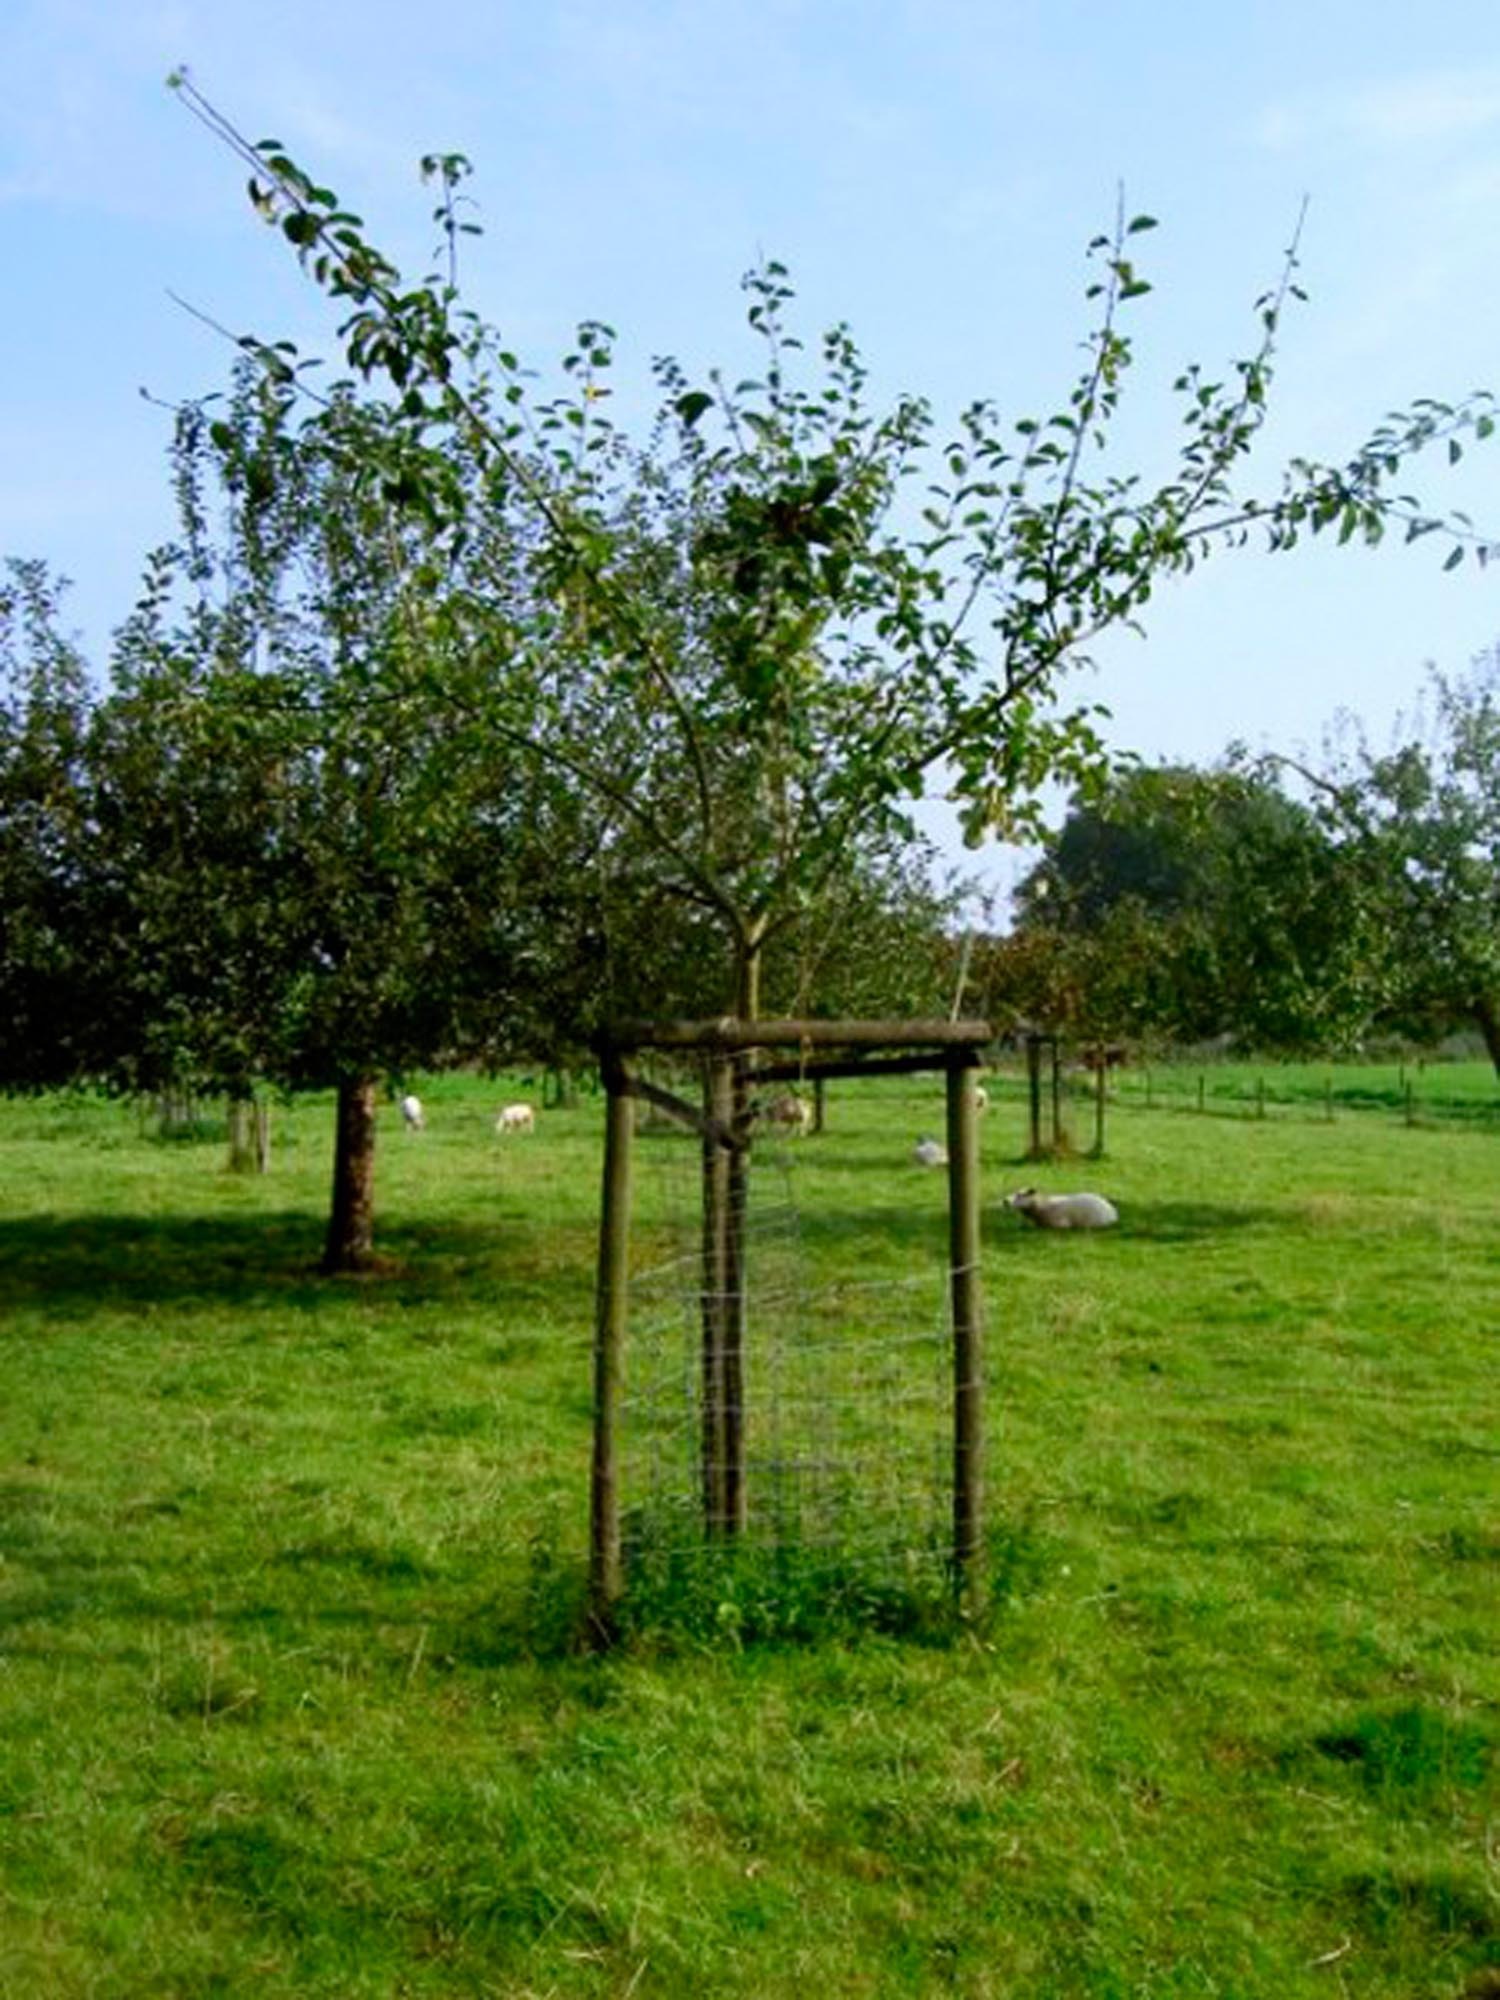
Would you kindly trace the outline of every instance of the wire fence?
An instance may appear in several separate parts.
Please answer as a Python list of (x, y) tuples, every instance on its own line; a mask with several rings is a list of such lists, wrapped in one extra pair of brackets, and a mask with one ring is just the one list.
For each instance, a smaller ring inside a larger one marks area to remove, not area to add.
[[(906, 1276), (872, 1278), (856, 1265), (830, 1278), (823, 1258), (816, 1280), (804, 1249), (796, 1183), (805, 1139), (768, 1131), (754, 1143), (745, 1217), (744, 1472), (747, 1511), (738, 1542), (743, 1549), (812, 1555), (875, 1579), (925, 1565), (945, 1574), (952, 1555), (954, 1352), (946, 1261)], [(632, 1271), (620, 1454), (627, 1565), (643, 1551), (691, 1560), (715, 1555), (704, 1531), (703, 1263), (700, 1148), (696, 1141), (658, 1126), (637, 1149), (637, 1260)]]
[[(1500, 1131), (1500, 1081), (1488, 1064), (1413, 1061), (1378, 1065), (1200, 1061), (1169, 1055), (1136, 1059), (1108, 1070), (1105, 1094), (1105, 1119), (1117, 1112), (1157, 1112), (1245, 1120), (1279, 1119), (1329, 1123), (1355, 1118), (1411, 1127)], [(1062, 1067), (1057, 1098), (1064, 1140), (1080, 1151), (1093, 1141), (1097, 1111), (1097, 1079), (1091, 1068), (1072, 1062)], [(1001, 1065), (986, 1078), (991, 1092), (1023, 1103), (1028, 1084), (1021, 1068)], [(1051, 1135), (1053, 1102), (1050, 1086), (1045, 1101), (1044, 1137)]]

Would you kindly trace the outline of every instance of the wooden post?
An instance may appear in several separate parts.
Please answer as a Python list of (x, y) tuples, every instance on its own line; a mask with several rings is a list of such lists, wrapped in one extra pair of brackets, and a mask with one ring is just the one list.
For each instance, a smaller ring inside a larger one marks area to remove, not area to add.
[(1030, 1140), (1028, 1158), (1037, 1159), (1042, 1158), (1043, 1148), (1041, 1125), (1041, 1037), (1034, 1033), (1027, 1036), (1026, 1046), (1029, 1090)]
[(1054, 1155), (1060, 1156), (1065, 1148), (1064, 1120), (1062, 1106), (1062, 1068), (1060, 1039), (1054, 1035), (1051, 1039), (1051, 1108), (1052, 1148)]
[[(749, 1196), (749, 1149), (736, 1149), (729, 1154), (725, 1184), (727, 1200), (724, 1271), (725, 1289), (722, 1323), (723, 1355), (723, 1525), (729, 1536), (740, 1534), (747, 1522), (747, 1488), (745, 1474), (745, 1383), (744, 1366), (748, 1300), (745, 1244)], [(750, 1058), (740, 1053), (730, 1061), (730, 1128), (738, 1135), (749, 1135)]]
[(1098, 1051), (1095, 1078), (1095, 1121), (1094, 1156), (1101, 1159), (1104, 1155), (1107, 1088), (1107, 1062), (1103, 1048)]
[(714, 1056), (707, 1061), (704, 1079), (704, 1110), (709, 1123), (703, 1139), (702, 1162), (702, 1455), (705, 1526), (711, 1536), (727, 1531), (724, 1356), (726, 1344), (725, 1327), (729, 1289), (729, 1236), (730, 1192), (728, 1151), (714, 1138), (714, 1129), (729, 1124), (734, 1108), (731, 1072), (726, 1058)]
[(956, 1586), (971, 1610), (980, 1608), (983, 1591), (983, 1427), (982, 1296), (980, 1276), (980, 1188), (978, 1121), (974, 1066), (958, 1058), (947, 1065), (947, 1138), (949, 1162), (950, 1274), (954, 1346), (954, 1450), (953, 1557)]
[(591, 1484), (590, 1623), (596, 1642), (605, 1643), (611, 1635), (613, 1610), (621, 1590), (620, 1502), (617, 1452), (626, 1324), (634, 1106), (627, 1092), (629, 1069), (623, 1062), (606, 1062), (608, 1095), (603, 1169), (594, 1356), (594, 1428)]

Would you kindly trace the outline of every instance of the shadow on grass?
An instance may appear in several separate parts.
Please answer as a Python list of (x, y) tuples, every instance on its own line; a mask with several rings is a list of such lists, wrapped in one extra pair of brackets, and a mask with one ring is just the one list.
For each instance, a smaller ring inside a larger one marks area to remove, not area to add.
[(0, 1221), (0, 1308), (40, 1304), (91, 1310), (103, 1302), (147, 1308), (216, 1296), (225, 1306), (258, 1300), (338, 1300), (352, 1287), (400, 1289), (404, 1302), (445, 1296), (492, 1282), (522, 1287), (539, 1280), (555, 1285), (559, 1271), (592, 1269), (593, 1227), (549, 1218), (486, 1227), (470, 1222), (393, 1222), (377, 1231), (377, 1262), (370, 1272), (333, 1280), (319, 1275), (324, 1219), (310, 1212), (281, 1211), (250, 1216), (201, 1218), (110, 1214)]

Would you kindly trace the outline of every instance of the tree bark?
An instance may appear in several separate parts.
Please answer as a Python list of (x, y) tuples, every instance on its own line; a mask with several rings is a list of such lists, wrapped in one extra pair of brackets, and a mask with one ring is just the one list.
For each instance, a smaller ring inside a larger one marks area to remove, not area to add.
[(231, 1172), (250, 1172), (254, 1170), (255, 1160), (252, 1134), (253, 1104), (244, 1097), (230, 1097), (227, 1109), (228, 1146), (229, 1150), (228, 1165)]
[(373, 1260), (374, 1172), (376, 1129), (376, 1081), (369, 1076), (341, 1079), (338, 1095), (331, 1211), (321, 1269), (326, 1276), (366, 1270)]
[(250, 1096), (229, 1098), (227, 1114), (229, 1155), (228, 1162), (230, 1171), (263, 1174), (268, 1171), (270, 1155), (270, 1114), (269, 1105)]

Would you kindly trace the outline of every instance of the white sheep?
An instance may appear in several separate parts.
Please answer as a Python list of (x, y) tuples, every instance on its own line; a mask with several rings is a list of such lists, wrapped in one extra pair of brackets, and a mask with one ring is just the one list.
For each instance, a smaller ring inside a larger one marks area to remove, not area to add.
[(944, 1166), (949, 1162), (946, 1148), (934, 1138), (927, 1136), (919, 1140), (912, 1153), (915, 1163), (925, 1168), (936, 1168)]
[(987, 1110), (989, 1101), (988, 1094), (984, 1086), (976, 1085), (973, 1093), (976, 1110), (982, 1113)]
[(505, 1105), (498, 1114), (495, 1127), (496, 1132), (503, 1135), (513, 1133), (532, 1133), (535, 1128), (534, 1107), (528, 1103), (518, 1102)]
[(414, 1094), (406, 1094), (400, 1100), (400, 1110), (405, 1130), (422, 1132), (425, 1128), (425, 1116), (421, 1100)]
[(1118, 1212), (1112, 1203), (1103, 1196), (1089, 1192), (1044, 1194), (1031, 1187), (1006, 1196), (1004, 1205), (1016, 1210), (1035, 1226), (1052, 1230), (1083, 1229), (1089, 1230), (1113, 1227), (1118, 1221)]

